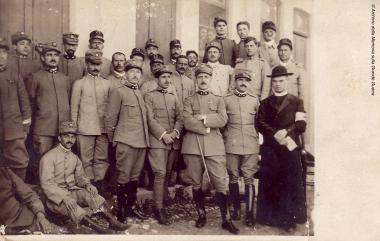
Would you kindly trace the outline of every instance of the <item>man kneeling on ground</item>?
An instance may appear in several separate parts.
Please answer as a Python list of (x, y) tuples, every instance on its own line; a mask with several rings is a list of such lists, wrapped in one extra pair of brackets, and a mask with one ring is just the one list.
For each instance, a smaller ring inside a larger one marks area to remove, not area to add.
[[(47, 197), (47, 205), (50, 210), (61, 215), (68, 216), (77, 224), (83, 224), (91, 228), (100, 233), (114, 233), (109, 229), (117, 230), (126, 230), (129, 225), (118, 222), (104, 203), (105, 199), (99, 195), (97, 189), (91, 184), (89, 178), (85, 175), (80, 158), (70, 151), (76, 140), (76, 135), (77, 129), (73, 121), (67, 121), (60, 124), (58, 141), (59, 139), (59, 143), (56, 147), (49, 151), (42, 157), (40, 165), (40, 180), (43, 191)], [(89, 218), (90, 214), (81, 207), (88, 206), (93, 211), (100, 211), (103, 216), (110, 222), (110, 229), (101, 226)]]

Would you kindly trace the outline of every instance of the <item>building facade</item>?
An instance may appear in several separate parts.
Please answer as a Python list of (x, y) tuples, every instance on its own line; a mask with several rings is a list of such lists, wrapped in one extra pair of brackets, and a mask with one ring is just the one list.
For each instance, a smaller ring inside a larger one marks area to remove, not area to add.
[[(106, 40), (104, 51), (105, 57), (110, 58), (113, 52), (120, 51), (129, 54), (134, 47), (143, 47), (148, 37), (156, 40), (165, 59), (169, 59), (169, 41), (176, 38), (182, 41), (183, 51), (191, 49), (198, 51), (202, 57), (204, 50), (204, 44), (215, 36), (213, 25), (213, 19), (217, 16), (225, 17), (228, 22), (228, 37), (239, 41), (236, 31), (236, 23), (242, 20), (248, 21), (251, 25), (251, 34), (261, 40), (261, 23), (267, 20), (273, 21), (278, 26), (277, 39), (286, 38), (293, 40), (294, 46), (294, 59), (306, 69), (308, 97), (305, 102), (308, 113), (308, 120), (309, 126), (306, 138), (307, 149), (313, 153), (314, 120), (313, 91), (313, 81), (310, 70), (311, 40), (310, 42), (311, 33), (309, 27), (312, 20), (312, 0), (106, 0), (0, 0), (0, 36), (4, 36), (10, 39), (11, 34), (17, 31), (24, 31), (31, 36), (34, 43), (56, 41), (60, 46), (62, 33), (70, 31), (80, 34), (78, 53), (82, 57), (88, 46), (89, 32), (96, 29), (103, 31)], [(33, 53), (33, 57), (38, 58), (37, 54)]]

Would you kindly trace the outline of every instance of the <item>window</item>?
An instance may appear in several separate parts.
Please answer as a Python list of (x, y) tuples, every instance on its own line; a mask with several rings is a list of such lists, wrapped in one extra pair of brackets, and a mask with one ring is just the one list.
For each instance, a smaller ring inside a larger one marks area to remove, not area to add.
[(294, 9), (294, 22), (293, 31), (294, 51), (293, 49), (294, 54), (293, 56), (295, 61), (300, 64), (306, 69), (307, 67), (307, 59), (306, 55), (307, 49), (307, 41), (309, 34), (309, 16), (305, 11), (298, 9)]

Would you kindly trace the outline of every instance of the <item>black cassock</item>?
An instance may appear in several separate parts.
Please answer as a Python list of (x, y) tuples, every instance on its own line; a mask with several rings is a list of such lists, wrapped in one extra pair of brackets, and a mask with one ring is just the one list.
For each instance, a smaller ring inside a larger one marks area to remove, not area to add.
[[(288, 94), (284, 96), (276, 96), (272, 95), (261, 102), (258, 113), (256, 122), (258, 131), (263, 134), (264, 141), (260, 151), (262, 158), (260, 169), (260, 175), (258, 191), (257, 208), (257, 222), (267, 225), (289, 228), (293, 226), (297, 223), (306, 223), (306, 201), (302, 177), (301, 153), (299, 135), (305, 131), (306, 127), (306, 120), (299, 116), (305, 116), (305, 112), (302, 100), (295, 96)], [(273, 137), (275, 133), (282, 129), (286, 129), (290, 138), (295, 141), (298, 147), (291, 152), (286, 146), (280, 145)]]

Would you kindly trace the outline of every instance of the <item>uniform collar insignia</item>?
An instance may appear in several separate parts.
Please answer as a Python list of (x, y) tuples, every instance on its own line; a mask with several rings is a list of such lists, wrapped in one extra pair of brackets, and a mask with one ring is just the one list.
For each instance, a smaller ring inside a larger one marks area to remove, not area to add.
[(138, 84), (134, 84), (129, 81), (126, 79), (125, 82), (125, 86), (127, 86), (129, 88), (134, 90), (138, 89)]
[(222, 40), (226, 39), (226, 36), (224, 35), (222, 36), (216, 36), (217, 41), (218, 40)]
[(234, 94), (239, 97), (246, 97), (247, 96), (247, 92), (239, 92), (239, 91), (235, 89)]
[(209, 90), (198, 90), (197, 93), (201, 95), (208, 95), (209, 94)]
[(58, 68), (46, 68), (45, 70), (50, 73), (55, 74), (58, 72)]
[(76, 59), (76, 56), (75, 55), (71, 56), (70, 56), (66, 53), (64, 53), (63, 56), (65, 59)]
[(168, 90), (167, 89), (159, 88), (157, 90), (162, 93), (164, 94), (168, 93)]

